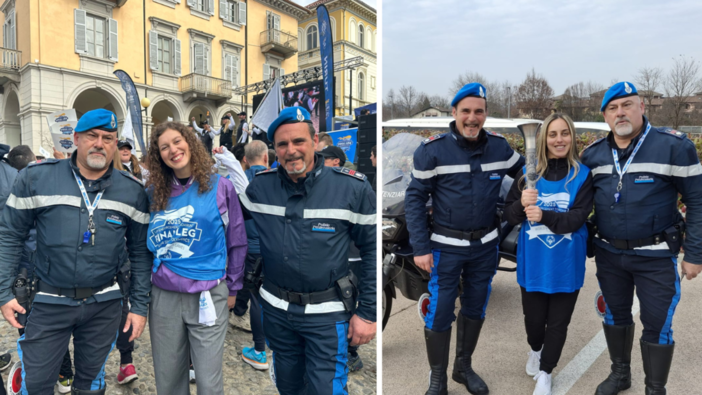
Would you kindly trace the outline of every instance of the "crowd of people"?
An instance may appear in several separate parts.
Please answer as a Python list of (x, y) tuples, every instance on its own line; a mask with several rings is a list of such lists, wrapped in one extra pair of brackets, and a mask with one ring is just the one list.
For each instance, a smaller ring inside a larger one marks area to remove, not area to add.
[[(232, 139), (235, 123), (230, 113), (222, 118), (221, 128), (166, 122), (153, 127), (146, 154), (138, 161), (129, 141), (118, 141), (116, 116), (102, 108), (84, 113), (75, 129), (76, 151), (66, 157), (55, 150), (55, 158), (38, 160), (27, 146), (9, 147), (0, 145), (0, 246), (0, 303), (4, 318), (21, 333), (16, 345), (23, 367), (22, 393), (51, 394), (56, 383), (60, 393), (105, 394), (105, 361), (114, 346), (120, 351), (119, 384), (128, 383), (139, 378), (133, 362), (134, 339), (141, 336), (148, 320), (157, 392), (164, 394), (189, 394), (189, 382), (195, 382), (200, 394), (223, 394), (222, 362), (228, 323), (252, 333), (253, 346), (242, 349), (242, 360), (257, 370), (269, 370), (280, 394), (297, 394), (306, 387), (311, 394), (345, 393), (348, 371), (363, 367), (354, 347), (371, 341), (375, 334), (375, 226), (375, 195), (365, 176), (340, 167), (345, 161), (331, 161), (317, 152), (318, 136), (305, 109), (284, 109), (262, 139), (249, 132), (245, 113), (241, 113), (236, 139)], [(10, 354), (0, 356), (0, 368), (10, 365)], [(73, 338), (74, 375), (68, 344)], [(220, 135), (221, 146), (211, 149), (215, 135)], [(17, 296), (29, 290), (29, 302)], [(266, 356), (266, 342), (274, 355)], [(358, 253), (350, 257), (351, 245)], [(28, 269), (23, 278), (19, 268)]]
[[(521, 224), (517, 255), (517, 281), (521, 289), (525, 329), (529, 348), (525, 371), (536, 380), (533, 395), (551, 395), (553, 373), (566, 341), (568, 328), (585, 275), (586, 256), (595, 256), (596, 274), (606, 305), (603, 328), (611, 361), (611, 373), (595, 390), (596, 395), (614, 395), (631, 387), (631, 355), (635, 331), (632, 309), (635, 290), (639, 299), (643, 329), (640, 341), (647, 395), (664, 395), (675, 347), (671, 322), (681, 295), (680, 278), (694, 279), (702, 270), (702, 168), (694, 145), (683, 133), (667, 128), (652, 127), (645, 115), (645, 105), (632, 82), (616, 82), (605, 94), (600, 109), (612, 132), (577, 153), (575, 125), (567, 115), (553, 113), (542, 122), (536, 142), (535, 173), (529, 174), (523, 157), (514, 151), (502, 136), (482, 129), (488, 113), (486, 88), (478, 82), (463, 86), (451, 101), (453, 120), (449, 132), (426, 139), (414, 154), (414, 168), (404, 203), (415, 265), (430, 274), (430, 296), (424, 334), (431, 373), (427, 395), (447, 395), (450, 338), (453, 320), (457, 320), (456, 353), (451, 379), (466, 386), (470, 394), (488, 395), (488, 385), (474, 370), (472, 360), (484, 321), (493, 278), (498, 265), (499, 222), (495, 215), (502, 180), (508, 175), (514, 179), (505, 202), (504, 219), (513, 225)], [(461, 308), (457, 318), (454, 310), (462, 279)], [(427, 201), (432, 198), (433, 224), (427, 222)], [(678, 209), (678, 193), (687, 207), (685, 220)], [(686, 255), (677, 263), (682, 246)], [(530, 189), (526, 180), (536, 184)]]

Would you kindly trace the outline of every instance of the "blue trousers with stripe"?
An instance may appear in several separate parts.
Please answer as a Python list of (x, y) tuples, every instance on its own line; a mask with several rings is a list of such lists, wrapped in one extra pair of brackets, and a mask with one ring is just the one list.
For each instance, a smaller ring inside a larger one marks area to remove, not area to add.
[(105, 388), (105, 364), (109, 354), (116, 344), (122, 308), (122, 299), (115, 299), (110, 301), (72, 306), (41, 303), (34, 303), (28, 317), (25, 332), (18, 341), (18, 353), (23, 365), (23, 378), (22, 395), (53, 395), (61, 364), (72, 335), (74, 346), (74, 359), (76, 372), (72, 386), (84, 390), (96, 390)]
[(605, 318), (605, 324), (612, 325), (633, 325), (633, 318), (631, 312), (635, 290), (640, 303), (640, 317), (644, 327), (641, 339), (647, 342), (657, 344), (674, 344), (672, 325), (673, 316), (681, 295), (676, 258), (647, 257), (612, 253), (596, 246), (596, 256), (597, 276), (607, 307)]
[(291, 304), (287, 311), (271, 306), (265, 299), (261, 298), (264, 330), (269, 347), (273, 352), (271, 361), (278, 391), (282, 395), (296, 395), (303, 393), (310, 395), (348, 395), (347, 385), (348, 313), (304, 314), (304, 307)]
[(460, 297), (461, 303), (461, 313), (470, 319), (477, 320), (484, 318), (486, 309), (491, 291), (491, 283), (496, 271), (498, 263), (498, 248), (495, 242), (483, 246), (467, 247), (459, 251), (432, 250), (434, 267), (432, 270), (428, 289), (431, 295), (425, 322), (427, 328), (434, 331), (441, 332), (448, 330), (456, 317), (454, 313), (456, 299), (458, 295), (459, 281), (463, 279), (463, 291)]

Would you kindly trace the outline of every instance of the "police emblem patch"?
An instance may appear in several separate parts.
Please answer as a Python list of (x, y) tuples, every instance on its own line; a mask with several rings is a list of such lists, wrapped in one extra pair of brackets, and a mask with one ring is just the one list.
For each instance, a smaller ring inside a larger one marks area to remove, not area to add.
[(312, 226), (312, 231), (318, 232), (331, 233), (335, 233), (335, 228), (333, 225), (326, 223), (318, 223)]
[(479, 91), (480, 97), (484, 98), (485, 96), (485, 95), (484, 91), (482, 87), (479, 87)]
[(297, 111), (297, 120), (300, 122), (304, 121), (304, 117), (300, 110), (298, 108)]
[(430, 137), (424, 140), (423, 139), (423, 144), (425, 145), (434, 141), (436, 141), (444, 137), (445, 137), (446, 134), (439, 134), (431, 136)]
[(632, 91), (632, 89), (626, 81), (624, 84), (625, 88), (625, 92), (628, 94), (630, 94)]
[(333, 170), (338, 173), (347, 175), (356, 178), (360, 180), (365, 180), (366, 176), (365, 175), (361, 173), (345, 167), (334, 167)]
[(116, 121), (114, 115), (111, 115), (111, 119), (110, 126), (113, 128), (117, 127), (116, 126)]

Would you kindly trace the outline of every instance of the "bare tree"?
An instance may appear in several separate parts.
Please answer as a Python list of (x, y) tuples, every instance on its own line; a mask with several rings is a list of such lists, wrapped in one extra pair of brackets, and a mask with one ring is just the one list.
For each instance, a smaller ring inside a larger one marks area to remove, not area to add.
[(544, 118), (550, 114), (550, 105), (553, 94), (553, 90), (549, 85), (546, 79), (541, 75), (537, 75), (534, 69), (529, 73), (526, 78), (518, 88), (516, 95), (519, 107), (527, 117), (534, 118)]
[(413, 86), (402, 86), (399, 90), (398, 106), (399, 108), (400, 116), (405, 118), (409, 118), (421, 103), (420, 101), (422, 94), (416, 90)]
[(489, 116), (500, 118), (505, 117), (511, 117), (507, 112), (509, 97), (512, 94), (512, 110), (516, 109), (516, 103), (514, 99), (514, 91), (510, 90), (512, 85), (509, 81), (499, 82), (488, 81), (485, 77), (478, 73), (472, 72), (468, 72), (458, 76), (453, 82), (449, 91), (451, 98), (465, 85), (469, 83), (476, 82), (481, 83), (485, 88)]
[(444, 109), (448, 109), (450, 106), (450, 100), (444, 96), (438, 95), (434, 95), (429, 97), (430, 105), (437, 108)]
[(394, 119), (396, 114), (396, 96), (394, 90), (390, 89), (386, 95), (386, 99), (383, 103), (383, 121)]
[(484, 76), (476, 72), (467, 72), (463, 74), (458, 76), (453, 82), (449, 90), (449, 94), (451, 97), (455, 96), (458, 91), (465, 85), (473, 82), (477, 82), (481, 84), (485, 87), (488, 92), (491, 91), (492, 86), (491, 85)]
[(701, 84), (698, 76), (700, 64), (695, 60), (691, 58), (687, 58), (681, 55), (679, 58), (675, 59), (673, 67), (669, 72), (665, 80), (664, 85), (665, 91), (669, 101), (672, 105), (669, 121), (673, 128), (679, 128), (683, 119), (688, 99), (697, 91), (700, 89)]
[(586, 82), (582, 82), (569, 86), (556, 104), (557, 110), (569, 115), (575, 121), (594, 121), (599, 112), (600, 101), (592, 97), (594, 93), (604, 90), (604, 86), (591, 81)]
[(652, 119), (653, 108), (652, 104), (653, 100), (656, 95), (656, 91), (659, 87), (662, 81), (663, 76), (663, 72), (661, 68), (645, 67), (639, 69), (638, 74), (633, 78), (637, 86), (639, 95), (644, 99), (646, 115), (651, 123)]

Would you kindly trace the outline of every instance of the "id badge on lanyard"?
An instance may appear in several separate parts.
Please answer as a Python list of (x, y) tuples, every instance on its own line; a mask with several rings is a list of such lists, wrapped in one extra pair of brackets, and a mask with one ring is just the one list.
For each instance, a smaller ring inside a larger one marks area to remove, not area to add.
[(91, 203), (85, 188), (82, 181), (78, 175), (73, 171), (74, 176), (76, 180), (87, 209), (89, 214), (88, 224), (88, 228), (83, 234), (83, 243), (86, 244), (90, 241), (94, 247), (94, 244), (96, 229), (93, 217), (94, 212), (97, 207), (100, 200), (103, 194), (104, 190), (100, 191), (91, 205)]
[(619, 181), (614, 195), (615, 203), (619, 203), (621, 196), (621, 192), (620, 192), (623, 187), (623, 177), (625, 173), (626, 173), (636, 154), (640, 148), (651, 128), (651, 124), (649, 123), (643, 135), (635, 147), (632, 153), (626, 163), (623, 169), (620, 168), (617, 150), (618, 149), (612, 148), (612, 151), (614, 160), (615, 168), (619, 176)]

